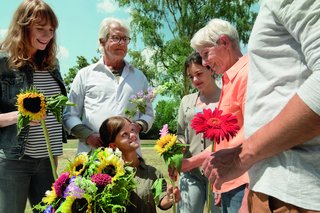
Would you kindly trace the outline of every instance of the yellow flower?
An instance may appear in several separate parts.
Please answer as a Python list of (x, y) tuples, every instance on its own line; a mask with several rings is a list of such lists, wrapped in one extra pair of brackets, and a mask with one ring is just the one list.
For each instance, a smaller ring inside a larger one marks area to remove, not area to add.
[[(124, 175), (125, 171), (124, 168), (124, 164), (123, 160), (117, 157), (116, 155), (112, 154), (107, 157), (100, 158), (100, 163), (97, 168), (97, 172), (98, 174), (102, 173), (103, 174), (107, 174), (111, 176), (113, 182), (119, 178), (117, 177)], [(101, 155), (99, 156), (101, 157)]]
[(85, 153), (81, 153), (75, 157), (74, 161), (70, 163), (69, 168), (70, 166), (70, 176), (77, 176), (83, 173), (86, 167), (85, 164), (86, 163), (88, 162), (88, 155)]
[(162, 154), (169, 150), (170, 150), (171, 147), (174, 146), (177, 141), (177, 136), (172, 134), (168, 134), (164, 136), (157, 140), (155, 147), (154, 147), (156, 151), (160, 154)]
[(72, 196), (68, 196), (64, 202), (61, 205), (59, 209), (61, 209), (61, 212), (66, 213), (81, 212), (88, 213), (92, 213), (91, 205), (91, 201), (89, 197), (85, 195), (83, 198), (77, 198)]
[(27, 117), (31, 120), (40, 120), (44, 118), (46, 114), (46, 103), (44, 94), (36, 91), (30, 90), (32, 91), (26, 91), (17, 95), (17, 101), (18, 111), (22, 114), (20, 115), (25, 116)]
[(44, 198), (43, 196), (42, 202), (49, 204), (49, 205), (53, 203), (57, 197), (54, 187), (52, 185), (52, 190), (50, 191), (46, 191), (45, 196)]

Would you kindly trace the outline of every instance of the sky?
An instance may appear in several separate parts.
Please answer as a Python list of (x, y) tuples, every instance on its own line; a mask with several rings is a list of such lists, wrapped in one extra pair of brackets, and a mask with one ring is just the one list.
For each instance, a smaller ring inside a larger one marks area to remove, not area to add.
[[(129, 25), (131, 19), (129, 8), (120, 8), (116, 2), (112, 0), (45, 0), (52, 7), (58, 18), (59, 22), (59, 26), (57, 30), (57, 39), (59, 50), (58, 58), (60, 63), (60, 70), (63, 77), (71, 67), (76, 66), (77, 56), (84, 56), (90, 64), (93, 57), (99, 57), (98, 48), (98, 34), (100, 23), (105, 17), (115, 17), (124, 20)], [(0, 0), (0, 41), (6, 33), (14, 12), (22, 0)], [(137, 39), (137, 43), (135, 45), (132, 41), (129, 45), (129, 49), (142, 50), (143, 52), (144, 46), (141, 40)], [(242, 47), (243, 52), (246, 53), (246, 47)], [(253, 10), (258, 10), (258, 5), (256, 5)], [(129, 60), (128, 54), (125, 59)]]
[[(122, 19), (129, 25), (130, 21), (130, 10), (127, 8), (119, 8), (117, 3), (111, 0), (45, 0), (51, 6), (58, 18), (59, 22), (59, 26), (57, 30), (57, 40), (59, 48), (58, 58), (60, 63), (60, 70), (63, 76), (67, 73), (70, 68), (76, 65), (77, 56), (84, 56), (91, 64), (91, 60), (94, 56), (99, 57), (99, 53), (97, 53), (98, 45), (98, 34), (100, 23), (105, 17), (114, 17)], [(2, 39), (6, 33), (14, 12), (22, 1), (23, 0), (0, 0), (0, 39)], [(144, 47), (139, 40), (136, 44), (130, 43), (129, 48), (141, 49)]]

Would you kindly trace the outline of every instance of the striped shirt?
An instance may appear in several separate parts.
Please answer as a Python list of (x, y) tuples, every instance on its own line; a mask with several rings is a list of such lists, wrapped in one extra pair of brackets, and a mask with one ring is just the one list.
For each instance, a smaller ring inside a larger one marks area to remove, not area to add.
[[(44, 134), (41, 125), (36, 126), (30, 126), (29, 136), (25, 148), (25, 154), (31, 157), (35, 158), (39, 158), (48, 157), (48, 153)], [(46, 125), (48, 130), (51, 148), (53, 155), (56, 156), (62, 155), (63, 151), (62, 150), (62, 125), (55, 119), (54, 115), (50, 112), (45, 120)], [(61, 94), (61, 90), (58, 84), (50, 74), (49, 72), (43, 71), (37, 71), (33, 73), (34, 81), (34, 85), (37, 89), (39, 91), (43, 92), (46, 97), (53, 96), (51, 95)]]

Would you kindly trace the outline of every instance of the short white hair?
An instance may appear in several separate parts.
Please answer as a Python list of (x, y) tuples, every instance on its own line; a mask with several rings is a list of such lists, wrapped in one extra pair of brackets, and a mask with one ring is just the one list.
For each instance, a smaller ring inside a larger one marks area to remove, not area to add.
[(232, 26), (230, 22), (220, 19), (213, 19), (207, 23), (206, 26), (197, 31), (194, 35), (190, 42), (192, 48), (197, 51), (201, 51), (203, 48), (210, 47), (214, 45), (215, 45), (221, 35), (227, 35), (232, 41), (235, 46), (235, 47), (239, 48), (239, 38), (238, 33), (234, 26)]
[[(123, 27), (127, 32), (127, 36), (129, 36), (130, 32), (129, 27), (120, 19), (115, 18), (111, 17), (106, 17), (108, 18), (103, 19), (100, 25), (99, 33), (98, 35), (99, 43), (100, 43), (100, 39), (106, 39), (108, 34), (109, 34), (110, 30), (110, 26), (113, 24)], [(103, 47), (100, 45), (99, 44), (99, 49), (100, 53), (103, 53)]]

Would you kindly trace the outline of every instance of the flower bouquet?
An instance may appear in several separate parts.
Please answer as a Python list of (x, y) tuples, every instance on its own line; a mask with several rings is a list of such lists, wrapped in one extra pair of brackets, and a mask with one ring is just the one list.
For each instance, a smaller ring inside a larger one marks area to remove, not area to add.
[[(176, 168), (179, 172), (181, 169), (184, 147), (188, 145), (182, 144), (177, 140), (177, 136), (173, 134), (170, 134), (168, 130), (168, 124), (165, 124), (162, 130), (160, 130), (160, 139), (157, 140), (154, 148), (163, 158), (166, 164), (170, 169), (169, 171), (173, 173), (171, 174), (170, 175), (170, 179), (173, 190), (175, 187), (175, 177), (174, 172)], [(176, 212), (175, 199), (174, 197), (173, 208), (173, 212), (175, 213)], [(158, 184), (154, 187), (161, 187), (162, 184)], [(159, 189), (155, 189), (156, 193), (161, 191)]]
[(54, 183), (51, 191), (47, 191), (45, 196), (39, 204), (34, 207), (36, 209), (46, 213), (91, 213), (106, 212), (110, 213), (125, 212), (129, 199), (131, 191), (136, 188), (136, 184), (134, 180), (135, 173), (133, 167), (128, 166), (122, 159), (122, 154), (118, 149), (114, 150), (110, 148), (97, 148), (90, 157), (87, 153), (81, 153), (72, 161), (67, 165), (66, 169)]
[[(216, 151), (215, 150), (215, 143), (219, 144), (221, 140), (227, 139), (227, 141), (236, 135), (240, 128), (237, 124), (237, 118), (231, 114), (226, 114), (222, 115), (223, 111), (216, 108), (212, 111), (211, 109), (203, 109), (203, 113), (197, 113), (194, 117), (191, 122), (191, 126), (196, 132), (196, 134), (203, 133), (203, 138), (211, 139), (212, 143), (212, 152)], [(208, 212), (210, 212), (211, 202), (211, 186), (209, 183), (208, 188), (208, 193), (207, 206)]]
[(158, 94), (162, 94), (166, 88), (166, 86), (159, 86), (155, 88), (151, 87), (150, 87), (145, 91), (140, 91), (136, 94), (131, 96), (129, 100), (130, 103), (134, 106), (136, 106), (134, 108), (130, 110), (128, 109), (125, 110), (125, 114), (128, 118), (132, 118), (138, 113), (140, 113), (145, 114), (148, 104), (152, 102)]
[(40, 121), (44, 134), (46, 141), (49, 156), (53, 175), (54, 179), (57, 179), (56, 168), (51, 149), (48, 131), (46, 127), (45, 120), (46, 115), (50, 112), (54, 115), (58, 122), (61, 122), (61, 114), (63, 106), (72, 106), (76, 105), (70, 102), (69, 102), (67, 97), (63, 95), (58, 95), (47, 97), (45, 97), (43, 93), (39, 91), (34, 87), (30, 89), (23, 90), (17, 95), (18, 117), (17, 123), (18, 133), (19, 134), (21, 130), (28, 125), (31, 121), (36, 120)]

